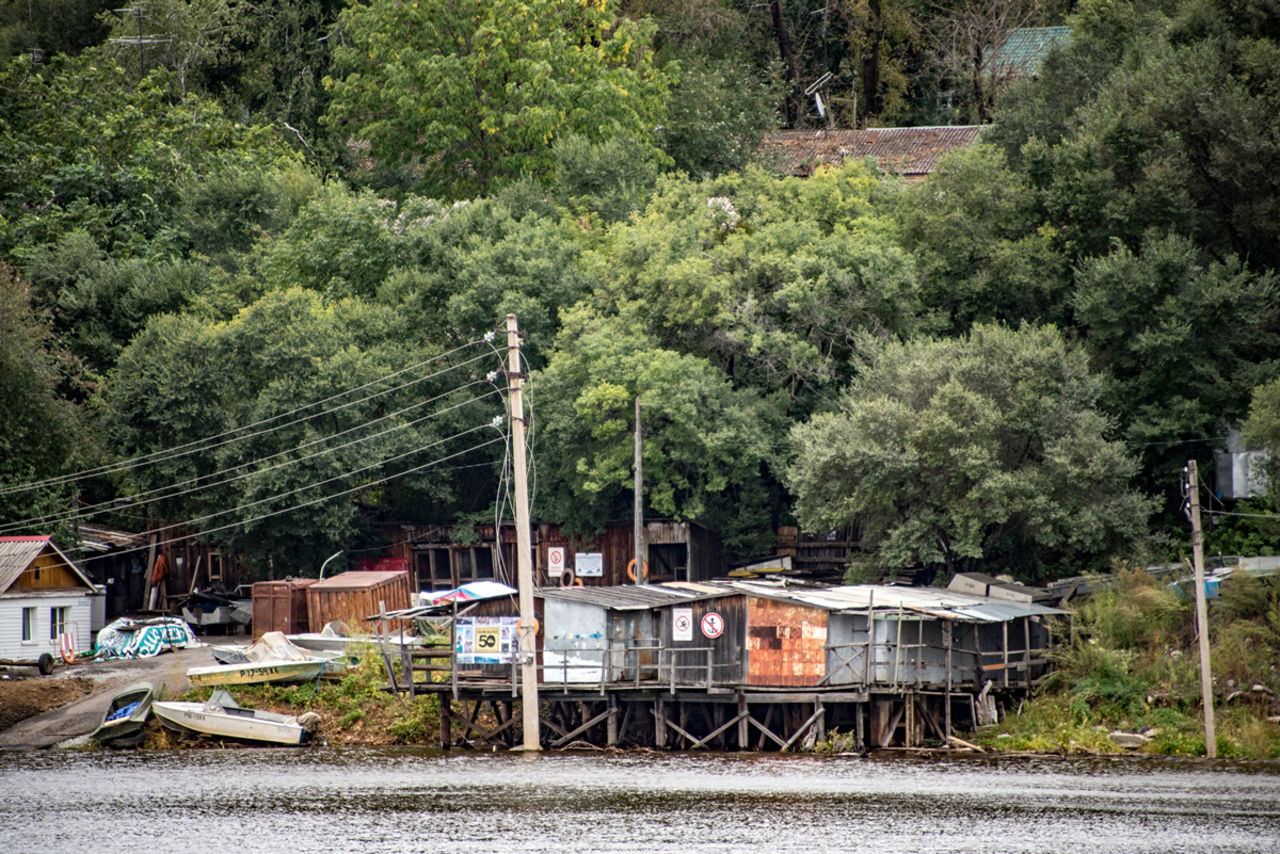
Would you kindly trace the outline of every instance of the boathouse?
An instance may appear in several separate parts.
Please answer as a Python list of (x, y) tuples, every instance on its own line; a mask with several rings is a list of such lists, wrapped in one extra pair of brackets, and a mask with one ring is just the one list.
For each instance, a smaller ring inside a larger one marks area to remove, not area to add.
[[(977, 725), (991, 704), (1023, 698), (1047, 666), (1045, 655), (1053, 640), (1051, 620), (1066, 613), (1046, 606), (939, 589), (869, 585), (834, 587), (774, 579), (539, 589), (537, 593), (540, 715), (553, 748), (574, 744), (736, 749), (785, 748), (821, 738), (831, 728), (846, 730), (863, 746), (918, 745), (927, 737), (946, 743), (954, 726)], [(441, 745), (454, 743), (452, 723), (462, 724), (461, 742), (509, 743), (519, 694), (518, 650), (508, 644), (505, 656), (479, 662), (474, 655), (481, 630), (498, 645), (501, 621), (516, 622), (514, 596), (473, 605), (458, 622), (469, 634), (452, 636), (446, 648), (424, 654), (436, 662), (452, 656), (448, 682), (411, 683), (402, 667), (399, 683), (417, 691), (441, 694), (441, 709), (459, 709), (442, 717)], [(497, 728), (478, 725), (485, 705)]]

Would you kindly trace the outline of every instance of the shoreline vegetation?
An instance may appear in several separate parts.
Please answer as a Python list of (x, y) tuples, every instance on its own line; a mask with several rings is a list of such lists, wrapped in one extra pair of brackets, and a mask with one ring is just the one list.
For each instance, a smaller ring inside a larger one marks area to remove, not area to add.
[[(1140, 570), (1121, 570), (1117, 584), (1073, 606), (1073, 615), (1053, 653), (1054, 668), (1029, 697), (1002, 711), (999, 723), (975, 732), (960, 732), (950, 746), (961, 752), (1076, 756), (1107, 755), (1202, 756), (1206, 755), (1192, 599), (1185, 592)], [(1239, 573), (1224, 582), (1209, 611), (1218, 757), (1226, 759), (1280, 759), (1280, 577), (1253, 577)], [(320, 735), (330, 746), (433, 745), (438, 729), (438, 710), (434, 696), (400, 700), (385, 690), (386, 676), (380, 657), (371, 648), (342, 680), (287, 686), (246, 686), (235, 691), (242, 704), (297, 715), (310, 710), (322, 715)], [(817, 754), (837, 754), (858, 750), (851, 734), (834, 730), (810, 749)], [(153, 724), (144, 748), (195, 747)], [(182, 699), (204, 700), (211, 689), (188, 692)]]

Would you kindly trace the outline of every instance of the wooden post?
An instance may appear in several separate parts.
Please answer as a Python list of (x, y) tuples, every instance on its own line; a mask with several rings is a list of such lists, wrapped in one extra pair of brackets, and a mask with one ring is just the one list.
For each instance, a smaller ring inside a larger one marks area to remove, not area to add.
[(617, 695), (611, 692), (608, 697), (608, 714), (606, 730), (607, 742), (607, 746), (612, 747), (616, 747), (619, 739), (618, 714), (618, 708)]
[(654, 699), (655, 735), (655, 747), (659, 749), (665, 749), (667, 741), (665, 703), (663, 697), (659, 696)]
[(952, 734), (952, 716), (951, 701), (952, 683), (953, 623), (948, 620), (942, 623), (942, 635), (945, 651), (945, 666), (946, 670), (944, 702), (945, 706), (944, 721), (945, 733), (944, 737), (949, 745)]
[(540, 730), (536, 648), (536, 620), (533, 596), (532, 541), (528, 494), (524, 412), (522, 392), (523, 374), (520, 357), (520, 341), (516, 314), (507, 314), (509, 404), (511, 412), (517, 547), (518, 584), (521, 621), (519, 633), (521, 668), (523, 742), (521, 748), (527, 751), (540, 751)]
[(634, 509), (633, 530), (634, 536), (635, 584), (645, 584), (648, 580), (648, 564), (644, 546), (642, 475), (642, 438), (640, 414), (640, 399), (637, 395), (635, 402), (634, 457)]
[(739, 718), (737, 730), (738, 742), (738, 747), (743, 750), (748, 749), (749, 732), (748, 711), (748, 704), (744, 692), (739, 689), (737, 697), (737, 711)]
[(440, 745), (442, 749), (449, 749), (452, 743), (451, 730), (451, 701), (447, 695), (443, 693), (436, 694), (439, 699), (438, 708), (440, 732)]
[(1187, 463), (1185, 488), (1188, 501), (1188, 513), (1192, 526), (1192, 536), (1196, 599), (1196, 621), (1199, 651), (1207, 758), (1216, 758), (1216, 738), (1208, 630), (1204, 575), (1203, 538), (1200, 521), (1198, 473), (1195, 460), (1191, 460)]

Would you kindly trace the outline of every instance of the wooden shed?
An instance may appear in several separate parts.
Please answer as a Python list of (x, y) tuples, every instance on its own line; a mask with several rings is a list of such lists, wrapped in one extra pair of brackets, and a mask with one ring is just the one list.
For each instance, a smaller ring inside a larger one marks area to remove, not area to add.
[(0, 537), (0, 658), (21, 661), (35, 661), (45, 654), (66, 657), (92, 648), (92, 603), (101, 595), (87, 576), (52, 541), (49, 535)]
[(312, 583), (306, 590), (310, 631), (320, 632), (327, 623), (334, 621), (345, 623), (349, 627), (362, 626), (366, 617), (376, 614), (384, 607), (388, 611), (406, 609), (411, 606), (408, 572), (349, 571)]
[(310, 631), (307, 590), (317, 580), (306, 578), (288, 578), (290, 579), (255, 582), (252, 587), (252, 626), (255, 639), (270, 631), (292, 634)]

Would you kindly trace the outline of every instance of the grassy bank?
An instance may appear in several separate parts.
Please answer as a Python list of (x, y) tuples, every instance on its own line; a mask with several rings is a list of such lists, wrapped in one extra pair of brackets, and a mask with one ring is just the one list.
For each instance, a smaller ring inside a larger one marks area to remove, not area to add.
[[(990, 749), (1072, 754), (1142, 752), (1163, 755), (1196, 756), (1206, 754), (1193, 597), (1140, 571), (1125, 571), (1117, 588), (1094, 595), (1075, 609), (1073, 637), (1055, 652), (1055, 668), (1033, 697), (996, 726), (971, 735), (970, 740)], [(1280, 758), (1280, 703), (1280, 577), (1254, 578), (1241, 574), (1224, 581), (1219, 599), (1211, 600), (1209, 622), (1218, 756), (1226, 758)], [(1145, 735), (1146, 745), (1123, 749), (1112, 736), (1113, 731)]]

